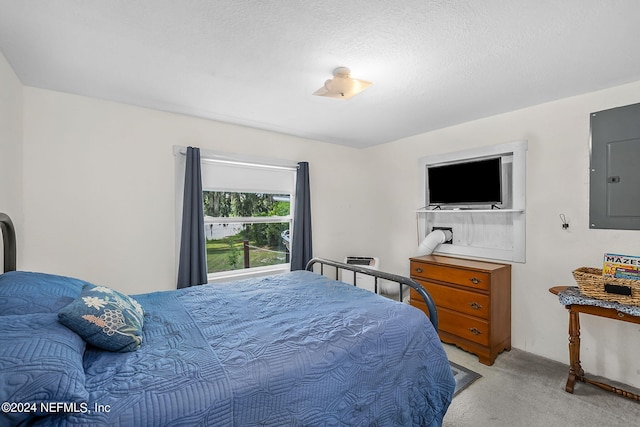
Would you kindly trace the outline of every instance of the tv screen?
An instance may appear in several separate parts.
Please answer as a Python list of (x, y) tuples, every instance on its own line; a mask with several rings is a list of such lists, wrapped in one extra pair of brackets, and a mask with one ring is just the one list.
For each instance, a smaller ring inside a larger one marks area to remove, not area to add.
[(501, 157), (488, 159), (433, 166), (427, 166), (428, 194), (428, 205), (487, 205), (498, 204), (502, 202)]

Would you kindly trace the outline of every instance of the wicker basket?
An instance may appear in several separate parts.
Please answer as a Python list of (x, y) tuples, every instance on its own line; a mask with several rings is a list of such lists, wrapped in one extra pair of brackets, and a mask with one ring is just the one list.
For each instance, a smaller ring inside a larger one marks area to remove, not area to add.
[(574, 278), (578, 284), (581, 293), (586, 296), (603, 300), (617, 302), (629, 305), (640, 306), (640, 280), (606, 277), (602, 275), (602, 269), (585, 267), (581, 267), (573, 271)]

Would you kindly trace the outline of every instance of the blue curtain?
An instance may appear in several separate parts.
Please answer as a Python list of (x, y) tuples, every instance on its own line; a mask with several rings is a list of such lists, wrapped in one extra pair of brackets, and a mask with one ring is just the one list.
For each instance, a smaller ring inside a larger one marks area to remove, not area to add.
[(200, 153), (199, 148), (187, 147), (186, 159), (183, 206), (180, 252), (177, 287), (184, 288), (207, 283), (207, 272), (203, 204)]
[(297, 169), (294, 221), (291, 251), (291, 270), (304, 270), (309, 260), (313, 257), (312, 252), (311, 208), (310, 197), (309, 174), (309, 167), (308, 162), (300, 162)]

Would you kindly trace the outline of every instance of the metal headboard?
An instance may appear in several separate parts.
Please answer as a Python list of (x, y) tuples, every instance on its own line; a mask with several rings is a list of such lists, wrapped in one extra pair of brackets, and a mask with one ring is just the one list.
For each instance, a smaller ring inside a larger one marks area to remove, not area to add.
[(438, 316), (435, 304), (429, 293), (418, 283), (407, 277), (370, 269), (353, 264), (349, 264), (321, 258), (312, 258), (307, 265), (305, 270), (312, 271), (315, 264), (320, 264), (320, 274), (324, 274), (324, 265), (335, 267), (335, 279), (339, 280), (339, 270), (347, 270), (353, 272), (353, 284), (356, 285), (357, 273), (359, 273), (374, 277), (374, 283), (375, 289), (377, 292), (378, 280), (382, 279), (397, 283), (400, 285), (400, 299), (402, 302), (402, 291), (403, 285), (407, 285), (417, 291), (425, 303), (429, 312), (429, 318), (436, 331), (438, 330)]
[(0, 228), (2, 232), (4, 261), (4, 272), (12, 271), (16, 271), (16, 245), (15, 228), (9, 216), (3, 213), (0, 213)]

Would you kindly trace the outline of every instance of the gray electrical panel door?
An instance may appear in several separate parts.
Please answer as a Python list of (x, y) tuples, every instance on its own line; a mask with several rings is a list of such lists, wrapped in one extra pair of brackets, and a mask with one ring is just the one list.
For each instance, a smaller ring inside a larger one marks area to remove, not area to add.
[(640, 103), (628, 106), (592, 113), (591, 118), (590, 201), (590, 228), (599, 229), (640, 229)]

